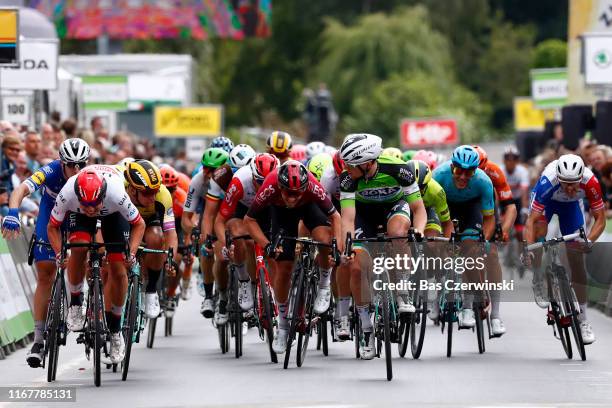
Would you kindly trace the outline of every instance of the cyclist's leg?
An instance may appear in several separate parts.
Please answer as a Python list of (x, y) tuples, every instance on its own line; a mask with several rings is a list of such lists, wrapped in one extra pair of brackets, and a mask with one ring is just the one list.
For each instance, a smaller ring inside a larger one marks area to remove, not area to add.
[[(247, 255), (247, 246), (252, 247), (252, 245), (247, 245), (247, 240), (239, 239), (233, 243), (234, 247), (233, 256), (233, 261), (240, 284), (239, 293), (239, 302), (242, 310), (247, 311), (253, 307), (253, 300), (251, 283), (255, 283), (255, 275), (254, 264), (246, 262), (247, 256), (254, 257), (252, 250)], [(232, 236), (238, 236), (245, 235), (247, 231), (243, 224), (242, 219), (237, 218), (233, 218), (227, 221), (227, 227)]]
[[(150, 254), (144, 254), (142, 263), (144, 274), (147, 278), (147, 282), (145, 286), (145, 312), (149, 318), (155, 318), (159, 315), (160, 311), (159, 297), (157, 291), (159, 280), (165, 260), (165, 256), (160, 254)], [(151, 249), (164, 250), (164, 239), (161, 227), (161, 223), (157, 220), (152, 220), (147, 223), (146, 231), (143, 238), (147, 248)]]
[[(331, 281), (333, 265), (329, 259), (331, 252), (331, 248), (319, 248), (319, 253), (316, 260), (319, 267), (320, 277), (318, 284), (318, 288), (314, 306), (314, 312), (320, 314), (326, 312), (329, 308), (331, 296)], [(330, 244), (332, 239), (332, 233), (329, 221), (319, 207), (314, 204), (309, 204), (301, 208), (303, 224), (311, 233), (312, 238), (316, 241), (322, 242)]]
[[(425, 238), (438, 237), (442, 235), (442, 227), (438, 215), (433, 207), (426, 208), (428, 218), (424, 233)], [(439, 295), (439, 291), (432, 291), (433, 300), (432, 302), (431, 311), (428, 315), (431, 320), (436, 321), (438, 320), (440, 314)], [(444, 246), (439, 243), (431, 243), (433, 244), (426, 247), (426, 251), (432, 255), (442, 258), (444, 257)], [(438, 279), (442, 272), (443, 271), (431, 270), (426, 271), (428, 275), (421, 275), (427, 278), (433, 277)]]
[[(411, 214), (409, 204), (403, 200), (399, 200), (388, 212), (388, 220), (386, 224), (386, 229), (388, 237), (397, 237), (406, 236), (411, 226)], [(396, 290), (395, 294), (397, 298), (397, 304), (399, 313), (411, 313), (415, 311), (412, 300), (408, 298), (408, 291), (404, 290)], [(402, 240), (391, 241), (389, 257), (404, 256), (412, 257), (410, 247)], [(409, 280), (411, 271), (404, 271), (400, 273), (394, 269), (390, 273), (390, 279), (395, 282), (399, 283), (402, 279)]]

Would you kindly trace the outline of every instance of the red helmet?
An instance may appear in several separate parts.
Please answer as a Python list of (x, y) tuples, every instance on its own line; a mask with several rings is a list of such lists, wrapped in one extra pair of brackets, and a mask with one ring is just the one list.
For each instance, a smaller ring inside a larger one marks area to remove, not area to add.
[(334, 153), (333, 158), (333, 163), (334, 169), (337, 175), (339, 175), (345, 168), (345, 164), (341, 157), (339, 149)]
[(415, 160), (419, 160), (425, 162), (432, 171), (437, 165), (437, 155), (432, 151), (422, 150), (418, 150), (415, 154), (412, 159)]
[(260, 154), (257, 154), (254, 159), (250, 161), (250, 166), (252, 173), (253, 178), (259, 183), (263, 182), (263, 181), (268, 174), (278, 167), (279, 162), (277, 158), (273, 155), (268, 153), (264, 153)]
[(486, 151), (481, 147), (477, 145), (473, 145), (473, 147), (477, 152), (479, 155), (479, 159), (480, 159), (478, 167), (481, 169), (485, 168), (488, 161), (488, 157)]
[(162, 177), (162, 181), (165, 186), (169, 188), (175, 187), (179, 184), (179, 179), (178, 174), (174, 168), (170, 166), (164, 166), (160, 168), (160, 172)]
[(107, 186), (106, 180), (99, 174), (92, 170), (83, 170), (78, 175), (75, 181), (74, 186), (75, 193), (80, 203), (86, 206), (94, 206), (99, 204), (105, 197)]
[(281, 165), (278, 171), (278, 183), (281, 188), (292, 191), (305, 191), (308, 185), (309, 177), (309, 172), (303, 164), (294, 160), (290, 160)]
[(306, 146), (301, 144), (295, 144), (291, 149), (289, 153), (291, 159), (296, 160), (300, 162), (304, 162), (306, 159)]

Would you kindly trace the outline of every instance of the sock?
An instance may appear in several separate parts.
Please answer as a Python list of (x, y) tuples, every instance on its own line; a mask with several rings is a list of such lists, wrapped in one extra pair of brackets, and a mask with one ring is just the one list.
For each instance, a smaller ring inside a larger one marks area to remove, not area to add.
[(111, 333), (116, 333), (120, 331), (120, 329), (121, 317), (116, 315), (112, 312), (110, 311), (106, 311), (105, 314), (107, 324), (108, 328)]
[(286, 330), (290, 329), (289, 328), (288, 322), (286, 318), (286, 311), (287, 303), (279, 303), (278, 306), (279, 311), (278, 320), (278, 325), (279, 329)]
[(336, 311), (338, 311), (339, 317), (346, 316), (348, 315), (350, 306), (351, 297), (340, 297), (338, 301), (338, 305), (337, 306)]
[(328, 268), (330, 269), (321, 269), (320, 272), (320, 276), (318, 288), (329, 288), (331, 276), (332, 268)]
[(490, 292), (491, 298), (491, 319), (497, 319), (499, 318), (500, 296), (500, 292), (496, 290), (494, 290)]
[(587, 303), (582, 303), (578, 306), (580, 307), (579, 321), (582, 322), (587, 320)]
[(463, 301), (462, 308), (465, 309), (473, 309), (474, 295), (472, 292), (469, 292), (465, 294)]
[(372, 322), (371, 321), (369, 311), (369, 305), (358, 305), (357, 307), (357, 311), (359, 315), (361, 324), (361, 328), (363, 332), (372, 332), (373, 330)]
[(159, 278), (161, 274), (161, 270), (157, 270), (149, 269), (148, 272), (148, 279), (147, 284), (145, 289), (145, 293), (155, 293), (157, 290), (157, 285)]
[(245, 281), (250, 280), (250, 278), (248, 272), (247, 273), (245, 265), (244, 263), (239, 265), (237, 264), (235, 264), (236, 271), (238, 275), (239, 280), (241, 281)]
[(227, 290), (219, 290), (219, 301), (222, 302), (227, 302)]
[(213, 291), (214, 283), (204, 283), (205, 297), (206, 298), (212, 298), (213, 296)]
[(46, 321), (43, 320), (39, 321), (35, 321), (34, 328), (34, 343), (43, 344), (44, 344), (44, 338), (45, 322)]
[(75, 293), (71, 292), (70, 297), (70, 306), (82, 306), (82, 301), (83, 299), (82, 292)]

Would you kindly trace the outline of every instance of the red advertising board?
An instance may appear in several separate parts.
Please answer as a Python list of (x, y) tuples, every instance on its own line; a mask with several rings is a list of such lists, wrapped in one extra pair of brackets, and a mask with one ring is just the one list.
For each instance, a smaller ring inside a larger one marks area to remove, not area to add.
[(459, 143), (459, 138), (457, 124), (454, 119), (406, 119), (401, 122), (400, 129), (400, 142), (403, 147), (412, 149), (421, 147), (447, 145), (455, 145)]

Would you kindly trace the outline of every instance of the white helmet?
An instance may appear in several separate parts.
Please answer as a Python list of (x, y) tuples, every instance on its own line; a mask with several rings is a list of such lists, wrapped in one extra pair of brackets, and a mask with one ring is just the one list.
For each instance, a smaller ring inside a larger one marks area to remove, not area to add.
[(121, 161), (116, 164), (120, 166), (121, 166), (125, 168), (127, 167), (127, 164), (135, 161), (135, 159), (131, 157), (127, 157), (121, 160)]
[(328, 155), (333, 156), (337, 150), (335, 147), (328, 145), (326, 145), (324, 151), (324, 152), (330, 154)]
[(347, 165), (358, 165), (378, 158), (382, 151), (382, 139), (376, 135), (361, 133), (356, 134), (350, 134), (346, 136), (340, 148), (340, 155)]
[(583, 161), (581, 157), (577, 155), (573, 154), (565, 154), (560, 157), (557, 161), (556, 170), (557, 176), (560, 181), (567, 182), (577, 182), (581, 180), (583, 176), (585, 166)]
[(247, 144), (239, 144), (234, 147), (230, 152), (229, 156), (229, 160), (232, 167), (236, 168), (240, 168), (250, 163), (253, 158), (255, 157), (256, 153), (252, 147)]
[(83, 140), (78, 138), (71, 138), (64, 141), (61, 145), (59, 151), (59, 156), (61, 161), (65, 163), (80, 163), (85, 162), (88, 160), (90, 153), (90, 148), (88, 144)]
[(317, 154), (324, 153), (326, 147), (324, 143), (319, 141), (315, 141), (315, 142), (308, 143), (306, 146), (306, 156), (308, 160), (317, 155)]

